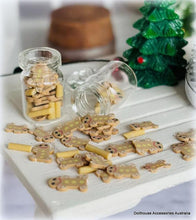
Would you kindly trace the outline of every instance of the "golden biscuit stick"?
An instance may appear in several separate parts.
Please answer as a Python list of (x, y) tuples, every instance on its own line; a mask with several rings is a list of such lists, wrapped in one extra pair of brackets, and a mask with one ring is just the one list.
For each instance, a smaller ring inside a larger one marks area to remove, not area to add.
[(77, 154), (79, 154), (79, 150), (70, 150), (72, 151), (58, 152), (57, 151), (56, 156), (57, 158), (61, 157), (66, 158), (71, 157)]
[(26, 113), (28, 114), (31, 110), (33, 106), (31, 102), (27, 102), (26, 107)]
[(85, 150), (95, 153), (102, 156), (103, 157), (108, 160), (112, 158), (112, 154), (106, 151), (92, 145), (88, 144), (87, 144), (85, 148)]
[(58, 98), (63, 97), (63, 88), (62, 84), (58, 83), (60, 84), (57, 84), (56, 89), (56, 97)]
[(43, 116), (47, 115), (52, 114), (53, 109), (51, 108), (46, 108), (48, 109), (44, 109), (36, 111), (32, 111), (28, 113), (28, 116), (31, 118), (40, 117), (38, 116)]
[(51, 120), (55, 119), (56, 118), (55, 113), (55, 103), (54, 102), (50, 102), (49, 104), (51, 111), (50, 109), (50, 114), (48, 115), (48, 119)]
[(145, 130), (141, 129), (139, 130), (131, 131), (123, 134), (123, 136), (127, 139), (129, 139), (135, 137), (140, 136), (145, 134)]
[(34, 89), (26, 89), (25, 91), (25, 95), (28, 96), (32, 96), (36, 94), (36, 90)]
[(56, 103), (55, 101), (55, 116), (56, 118), (60, 118), (61, 116), (61, 101), (57, 101)]
[(14, 143), (9, 143), (8, 145), (8, 149), (13, 150), (22, 151), (27, 152), (31, 152), (32, 148), (32, 146), (31, 145), (27, 145)]
[(82, 166), (84, 167), (80, 167), (78, 170), (78, 173), (81, 174), (86, 174), (91, 173), (97, 170), (97, 168), (95, 168), (88, 166)]
[(100, 103), (98, 101), (95, 106), (95, 113), (98, 114), (100, 113)]

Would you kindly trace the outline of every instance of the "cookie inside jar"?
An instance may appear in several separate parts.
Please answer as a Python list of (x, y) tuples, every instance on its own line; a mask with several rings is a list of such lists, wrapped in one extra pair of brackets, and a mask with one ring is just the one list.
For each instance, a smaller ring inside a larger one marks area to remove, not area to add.
[(73, 73), (66, 81), (66, 85), (71, 95), (70, 101), (67, 105), (72, 106), (72, 110), (78, 114), (79, 116), (83, 116), (87, 114), (99, 114), (104, 115), (108, 114), (119, 107), (132, 93), (136, 89), (137, 85), (137, 79), (135, 74), (131, 68), (125, 63), (120, 61), (111, 61), (98, 69), (90, 69), (90, 68)]
[(64, 89), (63, 76), (59, 68), (61, 64), (61, 56), (59, 52), (51, 48), (42, 47), (40, 48), (36, 48), (28, 49), (24, 51), (19, 54), (19, 64), (23, 71), (21, 75), (22, 87), (23, 111), (25, 118), (32, 122), (39, 125), (41, 124), (45, 125), (49, 123), (55, 122), (63, 117), (64, 93)]

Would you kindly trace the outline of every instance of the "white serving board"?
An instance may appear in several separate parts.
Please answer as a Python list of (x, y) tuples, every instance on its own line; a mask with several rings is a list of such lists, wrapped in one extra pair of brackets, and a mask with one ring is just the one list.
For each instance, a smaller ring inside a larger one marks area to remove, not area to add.
[[(108, 216), (133, 207), (144, 197), (175, 185), (191, 180), (195, 178), (193, 170), (194, 161), (187, 162), (181, 159), (181, 155), (173, 153), (169, 146), (174, 143), (179, 142), (175, 139), (174, 134), (179, 131), (186, 131), (192, 128), (196, 128), (196, 111), (187, 100), (184, 91), (184, 81), (177, 86), (173, 87), (161, 86), (146, 90), (140, 89), (131, 94), (129, 98), (115, 113), (121, 122), (118, 127), (121, 134), (130, 130), (128, 126), (131, 122), (149, 120), (159, 125), (158, 129), (149, 131), (143, 136), (137, 138), (140, 139), (146, 137), (159, 141), (165, 146), (163, 152), (153, 155), (142, 156), (132, 153), (125, 157), (112, 159), (113, 163), (135, 163), (142, 177), (136, 180), (130, 179), (113, 180), (108, 184), (103, 183), (93, 174), (89, 174), (88, 183), (88, 191), (84, 193), (74, 190), (70, 190), (66, 192), (59, 192), (46, 186), (49, 178), (67, 174), (73, 176), (78, 174), (74, 168), (64, 171), (59, 169), (54, 161), (50, 164), (37, 163), (29, 161), (27, 157), (29, 153), (13, 151), (7, 150), (7, 144), (11, 142), (36, 145), (37, 143), (32, 135), (28, 134), (17, 135), (3, 132), (3, 138), (1, 141), (3, 152), (6, 159), (15, 172), (15, 173), (30, 193), (39, 207), (45, 215), (55, 219), (61, 218), (68, 219), (77, 217), (81, 219), (87, 217), (92, 219)], [(30, 127), (33, 127), (23, 118), (21, 110), (20, 80), (19, 75), (3, 77), (0, 79), (3, 86), (2, 115), (1, 130), (5, 127), (7, 123), (12, 122), (19, 124), (26, 124)], [(163, 169), (154, 174), (139, 168), (147, 162), (152, 162), (162, 158), (172, 165), (170, 169)], [(70, 64), (63, 66), (62, 69), (65, 75), (69, 74), (75, 70), (79, 70), (88, 67), (97, 68), (105, 64), (105, 62), (87, 62), (83, 63)], [(95, 145), (103, 148), (109, 143), (115, 143), (125, 140), (121, 135), (114, 135), (111, 140)], [(70, 150), (70, 148), (65, 148), (57, 139), (54, 145), (56, 151), (61, 151)]]

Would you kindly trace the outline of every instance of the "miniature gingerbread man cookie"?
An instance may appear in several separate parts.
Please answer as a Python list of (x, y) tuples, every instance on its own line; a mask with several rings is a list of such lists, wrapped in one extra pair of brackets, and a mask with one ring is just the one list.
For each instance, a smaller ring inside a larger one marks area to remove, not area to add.
[(85, 165), (87, 165), (87, 161), (85, 160), (85, 156), (83, 155), (77, 154), (73, 157), (69, 158), (63, 158), (61, 157), (56, 159), (57, 164), (58, 164), (60, 169), (65, 170), (72, 167), (81, 167)]
[(89, 152), (89, 153), (86, 154), (86, 160), (90, 162), (89, 165), (94, 168), (104, 169), (105, 168), (110, 165), (111, 165), (111, 162), (107, 160), (106, 160), (101, 156), (94, 153)]
[[(62, 126), (60, 127), (58, 127), (54, 129), (53, 133), (52, 133), (54, 137), (58, 139), (62, 139), (64, 136), (64, 130)], [(70, 135), (71, 137), (71, 134)]]
[(117, 122), (111, 119), (114, 119), (114, 114), (110, 114), (108, 115), (87, 115), (82, 118), (82, 123), (83, 123), (85, 127), (96, 127), (102, 125), (112, 125)]
[(53, 135), (49, 132), (45, 131), (41, 128), (39, 128), (41, 127), (37, 128), (33, 131), (33, 135), (34, 135), (36, 140), (40, 142), (46, 142), (50, 143), (54, 141), (55, 139)]
[(99, 143), (103, 141), (109, 140), (111, 137), (111, 135), (105, 135), (102, 133), (96, 136), (91, 136), (91, 140), (97, 143)]
[(192, 159), (196, 156), (196, 152), (195, 147), (193, 144), (184, 142), (180, 142), (182, 143), (172, 144), (171, 146), (172, 150), (176, 153), (181, 153), (182, 155), (182, 157), (183, 159), (188, 161)]
[(128, 126), (130, 126), (132, 130), (140, 130), (141, 129), (146, 130), (151, 129), (158, 128), (158, 125), (155, 124), (150, 121), (145, 121), (143, 122), (133, 123)]
[(104, 130), (102, 131), (104, 135), (114, 135), (118, 134), (119, 130), (118, 132), (118, 129), (114, 128), (114, 126), (110, 126), (109, 128), (102, 129)]
[(43, 87), (44, 83), (56, 84), (58, 80), (58, 76), (57, 73), (53, 72), (52, 71), (46, 64), (39, 62), (41, 63), (38, 63), (31, 68), (31, 72), (30, 77), (27, 77), (25, 81), (25, 82), (28, 86), (29, 87)]
[(5, 131), (7, 132), (11, 132), (16, 134), (20, 134), (31, 133), (28, 127), (24, 125), (17, 125), (13, 123), (10, 123), (6, 125)]
[(172, 165), (168, 163), (167, 164), (165, 160), (159, 160), (153, 163), (149, 163), (145, 164), (142, 168), (148, 170), (149, 172), (156, 173), (158, 169), (163, 168), (170, 168), (171, 166)]
[(80, 150), (85, 150), (85, 146), (89, 143), (89, 140), (88, 139), (84, 139), (75, 137), (65, 137), (60, 140), (62, 144), (66, 146), (67, 147), (75, 147), (79, 149)]
[(86, 134), (90, 135), (91, 136), (95, 136), (99, 135), (102, 131), (97, 129), (95, 126), (94, 128), (93, 128), (86, 130)]
[(154, 154), (162, 151), (163, 150), (163, 146), (160, 142), (151, 140), (152, 139), (146, 139), (142, 140), (133, 140), (132, 142), (135, 148), (137, 153), (141, 155), (145, 155), (145, 153), (147, 153)]
[(105, 129), (107, 129), (111, 127), (111, 125), (107, 124), (102, 124), (104, 125), (99, 125), (95, 127), (98, 131), (99, 129), (99, 133), (103, 131)]
[(48, 181), (48, 183), (49, 187), (53, 188), (59, 191), (66, 191), (70, 189), (77, 189), (83, 192), (87, 191), (87, 175), (81, 175), (79, 176), (74, 177), (66, 176), (59, 176), (54, 178), (50, 178)]
[(95, 175), (101, 179), (104, 183), (109, 183), (111, 181), (112, 177), (112, 176), (109, 175), (106, 171), (102, 170), (97, 170), (95, 173)]
[(127, 177), (129, 178), (133, 178), (135, 179), (140, 178), (140, 175), (135, 165), (136, 164), (123, 165), (119, 164), (121, 165), (112, 165), (108, 167), (107, 166), (106, 172), (113, 177), (119, 179)]
[(51, 159), (50, 154), (53, 154), (54, 151), (53, 150), (48, 144), (42, 143), (44, 144), (40, 144), (32, 148), (33, 155), (31, 155), (28, 157), (31, 161), (38, 162), (51, 163), (52, 161), (52, 157)]
[(196, 131), (192, 129), (188, 132), (179, 132), (176, 134), (176, 138), (181, 141), (186, 142), (191, 142), (196, 141)]
[(79, 129), (83, 129), (84, 128), (83, 124), (80, 119), (79, 117), (74, 120), (69, 121), (65, 123), (61, 127), (57, 127), (53, 132), (54, 137), (58, 139), (65, 137), (63, 136), (68, 137), (72, 136), (72, 133), (77, 130)]
[(93, 141), (98, 143), (103, 141), (105, 140), (109, 140), (111, 137), (111, 135), (114, 135), (118, 133), (118, 129), (114, 128), (112, 127), (114, 126), (108, 126), (110, 127), (106, 129), (106, 128), (102, 130), (98, 129), (96, 128), (98, 127), (93, 127), (93, 128), (86, 130), (88, 129), (86, 129), (82, 131), (84, 134), (88, 134), (91, 138), (92, 141), (93, 139)]
[(127, 153), (134, 152), (135, 154), (135, 149), (132, 143), (130, 142), (132, 141), (127, 141), (129, 142), (125, 142), (120, 144), (110, 144), (107, 148), (106, 146), (105, 151), (107, 151), (111, 153), (113, 157), (114, 157), (118, 156), (123, 157), (127, 155)]

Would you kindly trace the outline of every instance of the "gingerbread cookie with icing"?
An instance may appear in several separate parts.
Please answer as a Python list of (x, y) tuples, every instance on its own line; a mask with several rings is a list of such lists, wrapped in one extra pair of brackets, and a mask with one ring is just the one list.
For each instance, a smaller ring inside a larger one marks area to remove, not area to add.
[(176, 138), (180, 141), (187, 142), (191, 142), (196, 141), (196, 130), (191, 129), (190, 131), (186, 132), (180, 132), (176, 133)]
[(117, 123), (118, 119), (114, 120), (113, 120), (115, 116), (113, 115), (115, 114), (110, 114), (108, 115), (87, 115), (82, 118), (82, 123), (84, 124), (85, 128), (88, 127), (95, 127), (103, 125), (112, 125)]
[(78, 154), (74, 155), (74, 156), (70, 158), (66, 158), (60, 157), (56, 159), (57, 164), (58, 164), (60, 169), (65, 170), (72, 167), (81, 167), (85, 165), (87, 165), (88, 162), (85, 160), (85, 156), (80, 154)]
[(52, 162), (52, 157), (51, 159), (50, 154), (53, 154), (54, 150), (49, 145), (45, 143), (41, 144), (40, 144), (32, 148), (33, 155), (31, 155), (27, 158), (30, 158), (28, 159), (35, 162), (39, 162), (50, 163)]
[(106, 160), (101, 156), (94, 153), (89, 152), (89, 153), (86, 154), (86, 160), (89, 161), (89, 165), (94, 168), (104, 169), (105, 168), (110, 165), (111, 165), (111, 161)]
[(16, 134), (20, 134), (31, 133), (31, 132), (27, 126), (25, 125), (17, 125), (13, 123), (10, 123), (6, 125), (5, 130), (7, 132), (11, 132)]
[(65, 137), (61, 139), (60, 138), (61, 143), (67, 147), (75, 147), (79, 149), (80, 150), (85, 150), (85, 146), (89, 143), (89, 139), (85, 139), (79, 138), (72, 136), (74, 137)]
[(92, 141), (97, 142), (95, 143), (99, 143), (103, 141), (109, 140), (111, 137), (111, 135), (105, 135), (102, 133), (96, 136), (90, 136)]
[(132, 164), (126, 165), (121, 164), (119, 165), (112, 165), (107, 167), (106, 172), (111, 176), (118, 179), (124, 178), (129, 177), (127, 178), (132, 178), (136, 179), (140, 178), (140, 175), (135, 165), (136, 164)]
[(159, 170), (157, 169), (164, 168), (170, 168), (171, 166), (172, 165), (168, 163), (167, 164), (165, 160), (159, 160), (153, 163), (147, 163), (141, 168), (148, 170), (150, 172), (155, 173)]
[(109, 175), (106, 171), (102, 170), (97, 170), (95, 173), (95, 175), (101, 179), (104, 183), (109, 183), (111, 181), (112, 177), (112, 176)]
[(66, 191), (70, 189), (77, 189), (83, 192), (87, 191), (87, 175), (81, 175), (79, 176), (74, 177), (66, 176), (59, 176), (54, 178), (50, 178), (48, 181), (48, 183), (49, 187), (53, 188), (59, 191)]
[(142, 121), (144, 122), (139, 122), (133, 123), (129, 125), (132, 130), (138, 130), (142, 129), (145, 130), (158, 128), (158, 125), (155, 124), (150, 121)]
[(94, 127), (89, 129), (86, 129), (82, 131), (83, 133), (89, 135), (91, 137), (95, 137), (101, 135), (109, 136), (113, 135), (118, 134), (118, 129), (117, 129), (112, 126), (107, 126), (107, 127), (106, 129), (106, 125), (105, 127), (102, 131), (99, 126), (99, 130), (98, 127)]
[[(63, 126), (58, 126), (60, 127), (56, 127), (53, 132), (54, 133), (52, 133), (55, 138), (58, 139), (62, 139), (64, 136), (64, 131)], [(70, 137), (72, 135), (70, 132)]]
[(33, 131), (33, 135), (34, 135), (36, 140), (40, 142), (45, 142), (50, 143), (54, 141), (55, 139), (53, 135), (52, 136), (51, 132), (45, 131), (41, 128), (39, 128), (41, 127), (37, 128)]
[(160, 152), (163, 150), (163, 146), (160, 142), (151, 140), (152, 139), (145, 139), (143, 140), (133, 140), (132, 142), (135, 148), (137, 153), (141, 155), (145, 155), (146, 153), (153, 154)]
[(114, 126), (111, 126), (108, 128), (103, 129), (102, 133), (105, 135), (114, 135), (118, 134), (119, 130), (118, 132), (118, 129), (114, 128)]
[(113, 157), (119, 156), (122, 157), (126, 156), (128, 153), (133, 152), (135, 153), (135, 149), (131, 141), (126, 141), (128, 142), (124, 142), (120, 144), (110, 144), (107, 148), (106, 146), (105, 151), (107, 151), (111, 153)]
[(182, 159), (186, 160), (187, 161), (192, 160), (196, 155), (196, 151), (195, 146), (191, 143), (182, 142), (180, 143), (172, 144), (171, 146), (172, 150), (176, 153), (181, 153), (182, 155)]
[(98, 128), (95, 127), (91, 128), (90, 129), (88, 128), (82, 131), (83, 133), (91, 136), (95, 136), (99, 135), (102, 131), (97, 129)]
[(79, 129), (83, 129), (84, 127), (84, 126), (79, 117), (75, 119), (67, 122), (62, 125), (61, 127), (57, 127), (53, 132), (54, 137), (58, 139), (60, 139), (64, 137), (68, 137), (72, 136), (72, 133), (77, 130)]

